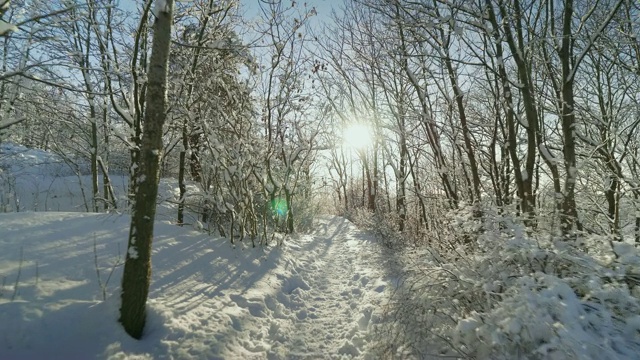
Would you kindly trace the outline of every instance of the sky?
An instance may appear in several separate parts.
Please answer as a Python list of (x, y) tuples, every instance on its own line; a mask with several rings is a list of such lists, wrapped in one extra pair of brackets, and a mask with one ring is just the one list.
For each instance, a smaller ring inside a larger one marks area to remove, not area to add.
[[(343, 3), (343, 0), (310, 0), (302, 1), (282, 0), (282, 3), (286, 5), (290, 5), (294, 3), (298, 6), (306, 6), (310, 8), (314, 7), (316, 9), (319, 18), (325, 17), (330, 15), (332, 7), (336, 7)], [(257, 14), (259, 10), (259, 4), (261, 0), (241, 0), (241, 5), (249, 14), (253, 13)], [(129, 10), (134, 10), (136, 6), (141, 1), (135, 0), (120, 0), (119, 6), (124, 9)]]
[[(282, 0), (282, 3), (286, 5), (296, 4), (296, 6), (306, 6), (310, 8), (314, 7), (317, 12), (319, 17), (326, 16), (330, 14), (332, 8), (344, 2), (341, 0), (310, 0), (302, 1)], [(256, 12), (259, 7), (260, 0), (241, 0), (242, 6), (249, 10), (254, 9)]]

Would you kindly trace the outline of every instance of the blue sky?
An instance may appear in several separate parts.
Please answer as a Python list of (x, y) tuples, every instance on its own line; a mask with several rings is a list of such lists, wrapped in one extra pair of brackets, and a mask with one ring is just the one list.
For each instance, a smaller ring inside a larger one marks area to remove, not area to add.
[[(307, 0), (305, 1), (294, 1), (298, 6), (302, 6), (315, 7), (317, 12), (319, 16), (327, 16), (330, 14), (332, 6), (337, 6), (343, 2), (342, 0)], [(258, 9), (260, 0), (241, 0), (242, 6), (248, 9), (254, 8)], [(291, 5), (292, 0), (282, 0), (282, 3), (286, 5)]]
[[(319, 17), (329, 16), (331, 12), (332, 7), (336, 7), (342, 4), (344, 0), (308, 0), (304, 1), (295, 1), (298, 6), (304, 6), (305, 4), (309, 7), (315, 7)], [(260, 0), (241, 0), (242, 7), (248, 11), (253, 9), (257, 12), (259, 8), (259, 4)], [(134, 10), (137, 4), (141, 4), (141, 0), (121, 0), (119, 4), (120, 7), (127, 10)], [(282, 0), (282, 3), (289, 6), (292, 2), (292, 0)]]

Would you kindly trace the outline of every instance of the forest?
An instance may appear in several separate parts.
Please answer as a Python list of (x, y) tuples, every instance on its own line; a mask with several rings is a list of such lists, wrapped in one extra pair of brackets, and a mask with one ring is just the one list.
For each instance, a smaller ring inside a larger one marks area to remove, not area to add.
[[(340, 1), (214, 0), (58, 0), (52, 1), (0, 0), (0, 213), (61, 211), (56, 199), (67, 196), (63, 211), (131, 215), (122, 268), (120, 322), (131, 337), (142, 338), (149, 293), (156, 209), (162, 202), (172, 210), (161, 215), (174, 226), (194, 229), (256, 252), (318, 230), (318, 219), (328, 215), (345, 218), (375, 238), (375, 245), (396, 263), (394, 291), (389, 294), (377, 332), (386, 336), (375, 344), (375, 358), (633, 359), (640, 349), (640, 3), (634, 0), (347, 0)], [(29, 190), (6, 159), (16, 147), (41, 150), (59, 159), (59, 174)], [(54, 195), (56, 176), (75, 180)]]

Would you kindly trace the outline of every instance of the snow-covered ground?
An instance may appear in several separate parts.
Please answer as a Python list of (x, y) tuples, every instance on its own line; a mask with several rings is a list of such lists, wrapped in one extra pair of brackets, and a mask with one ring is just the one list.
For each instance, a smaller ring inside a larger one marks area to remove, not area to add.
[[(37, 211), (88, 211), (92, 207), (90, 169), (86, 161), (77, 161), (73, 159), (66, 159), (54, 153), (37, 149), (32, 149), (12, 143), (2, 143), (0, 147), (0, 211), (4, 212)], [(126, 200), (125, 188), (127, 184), (127, 177), (111, 174), (111, 180), (117, 196), (122, 200)]]
[(139, 342), (128, 337), (117, 323), (122, 257), (125, 248), (129, 221), (128, 216), (82, 213), (30, 212), (0, 214), (0, 275), (2, 283), (0, 298), (0, 359), (172, 358), (177, 359), (270, 359), (346, 357), (375, 358), (370, 348), (375, 344), (374, 327), (389, 287), (380, 270), (375, 268), (377, 252), (365, 235), (346, 220), (338, 217), (327, 217), (319, 220), (316, 233), (287, 239), (283, 246), (264, 249), (234, 248), (227, 241), (161, 222), (157, 223), (153, 257), (153, 277), (148, 305), (149, 317), (143, 340)]
[[(129, 215), (88, 213), (80, 188), (88, 192), (89, 179), (84, 168), (78, 174), (56, 154), (12, 144), (0, 144), (0, 202), (3, 206), (0, 217), (0, 359), (229, 359), (376, 358), (376, 323), (380, 322), (383, 306), (390, 293), (385, 270), (378, 267), (382, 249), (347, 220), (339, 217), (317, 218), (313, 234), (288, 236), (281, 246), (253, 248), (208, 235), (189, 226), (179, 227), (172, 223), (175, 212), (173, 204), (161, 200), (174, 198), (175, 187), (171, 180), (163, 179), (153, 247), (153, 274), (148, 305), (148, 317), (143, 340), (137, 341), (126, 335), (117, 320), (120, 301), (120, 285), (130, 220)], [(127, 177), (112, 176), (116, 191), (123, 197)]]
[[(113, 177), (122, 206), (112, 213), (87, 213), (88, 177), (84, 168), (74, 169), (54, 154), (10, 144), (0, 144), (0, 360), (53, 359), (426, 359), (458, 356), (485, 359), (640, 359), (639, 255), (633, 244), (615, 244), (618, 256), (613, 253), (610, 241), (601, 236), (585, 237), (585, 251), (541, 233), (528, 234), (508, 217), (486, 216), (484, 230), (470, 251), (458, 247), (453, 254), (432, 247), (387, 249), (342, 217), (328, 216), (315, 218), (311, 232), (272, 240), (269, 246), (255, 248), (202, 232), (193, 214), (188, 214), (189, 226), (175, 226), (177, 190), (176, 181), (162, 178), (153, 249), (153, 272), (145, 333), (140, 342), (127, 336), (118, 322), (121, 279), (130, 221), (126, 213), (125, 176)], [(464, 208), (431, 234), (440, 241), (452, 241), (466, 231), (475, 232), (477, 223)], [(357, 212), (354, 220), (381, 235), (390, 228), (384, 218)], [(493, 226), (496, 219), (511, 227)]]
[[(66, 159), (55, 153), (38, 149), (33, 149), (11, 143), (1, 143), (0, 148), (0, 212), (47, 211), (60, 211), (87, 212), (93, 209), (90, 168), (86, 161)], [(157, 219), (176, 222), (177, 213), (176, 203), (179, 198), (179, 191), (177, 180), (172, 178), (162, 178), (159, 185)], [(110, 174), (110, 180), (117, 200), (118, 212), (122, 212), (127, 206), (127, 198), (128, 174)], [(196, 197), (199, 192), (196, 186), (187, 183), (187, 190)], [(195, 223), (195, 218), (190, 212), (185, 213), (185, 223)], [(98, 180), (102, 193), (103, 180), (101, 175)], [(103, 203), (98, 201), (99, 210), (103, 208)]]

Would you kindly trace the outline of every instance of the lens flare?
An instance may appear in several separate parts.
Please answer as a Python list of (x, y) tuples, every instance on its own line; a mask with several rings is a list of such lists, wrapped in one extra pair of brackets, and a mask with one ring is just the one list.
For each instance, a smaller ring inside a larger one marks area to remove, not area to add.
[(275, 215), (282, 217), (286, 216), (288, 208), (288, 205), (286, 200), (282, 198), (275, 198), (271, 203), (271, 208)]

